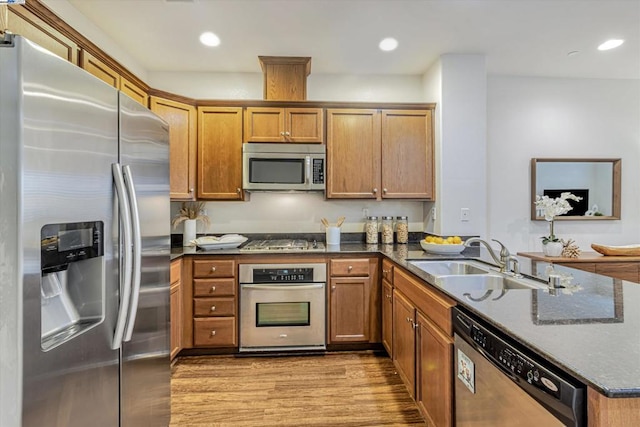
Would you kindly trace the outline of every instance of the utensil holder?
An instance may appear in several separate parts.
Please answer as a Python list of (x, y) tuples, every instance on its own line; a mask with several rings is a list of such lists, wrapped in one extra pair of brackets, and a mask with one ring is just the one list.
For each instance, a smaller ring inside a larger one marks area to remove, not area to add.
[(341, 232), (339, 227), (335, 226), (330, 226), (326, 228), (326, 244), (329, 245), (340, 245), (340, 236)]

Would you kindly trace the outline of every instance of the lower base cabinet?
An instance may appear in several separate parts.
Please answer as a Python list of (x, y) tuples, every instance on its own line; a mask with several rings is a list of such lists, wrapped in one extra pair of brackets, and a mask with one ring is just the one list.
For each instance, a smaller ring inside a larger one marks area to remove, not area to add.
[(392, 359), (399, 375), (405, 384), (410, 394), (415, 400), (428, 425), (440, 427), (453, 425), (453, 345), (451, 319), (451, 310), (455, 302), (433, 290), (428, 290), (429, 286), (405, 273), (396, 267), (394, 271), (394, 284), (392, 302)]

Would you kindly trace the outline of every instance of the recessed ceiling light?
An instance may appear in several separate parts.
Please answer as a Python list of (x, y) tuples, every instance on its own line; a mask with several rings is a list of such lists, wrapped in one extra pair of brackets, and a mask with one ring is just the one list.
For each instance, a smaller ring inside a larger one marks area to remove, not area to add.
[(392, 38), (384, 38), (379, 44), (379, 48), (384, 51), (391, 51), (396, 49), (398, 45), (398, 41), (396, 39)]
[(220, 44), (220, 40), (218, 36), (211, 32), (205, 32), (200, 35), (199, 39), (202, 44), (213, 47), (217, 46)]
[(598, 46), (598, 50), (609, 50), (618, 47), (624, 43), (624, 40), (620, 39), (610, 39), (603, 43)]

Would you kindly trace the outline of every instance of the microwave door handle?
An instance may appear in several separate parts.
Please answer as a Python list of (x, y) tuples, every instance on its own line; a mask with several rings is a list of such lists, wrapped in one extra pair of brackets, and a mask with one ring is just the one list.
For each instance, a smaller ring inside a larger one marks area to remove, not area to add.
[(311, 156), (306, 156), (305, 159), (305, 184), (308, 185), (310, 184), (311, 170)]

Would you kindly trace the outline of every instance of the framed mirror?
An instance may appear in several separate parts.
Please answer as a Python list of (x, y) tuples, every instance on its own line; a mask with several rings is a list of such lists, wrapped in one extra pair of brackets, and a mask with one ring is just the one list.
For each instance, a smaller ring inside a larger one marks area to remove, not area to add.
[(621, 213), (621, 159), (582, 159), (560, 158), (532, 158), (531, 163), (531, 220), (544, 220), (544, 216), (535, 207), (536, 194), (542, 196), (546, 195), (552, 198), (559, 197), (562, 192), (569, 192), (583, 198), (579, 202), (568, 200), (573, 208), (567, 214), (555, 217), (555, 220), (605, 220), (620, 219)]

